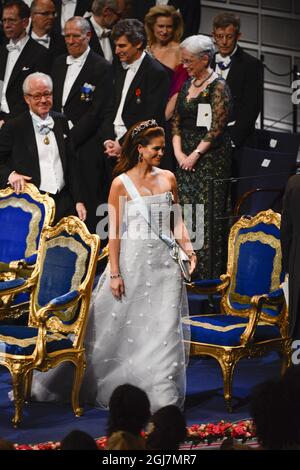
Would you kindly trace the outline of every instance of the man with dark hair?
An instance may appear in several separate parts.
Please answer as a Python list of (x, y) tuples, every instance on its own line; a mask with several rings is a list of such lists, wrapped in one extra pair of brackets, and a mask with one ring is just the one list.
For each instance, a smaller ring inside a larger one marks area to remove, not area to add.
[(142, 22), (144, 22), (145, 15), (147, 14), (150, 8), (156, 5), (169, 5), (173, 6), (178, 10), (179, 10), (183, 18), (185, 27), (184, 33), (184, 37), (197, 34), (199, 33), (201, 17), (201, 0), (132, 0), (132, 9), (133, 17), (138, 19)]
[(120, 19), (118, 11), (118, 4), (117, 0), (94, 0), (92, 6), (92, 14), (90, 18), (88, 18), (91, 28), (91, 35), (90, 46), (92, 50), (99, 54), (111, 63), (113, 62), (114, 54), (114, 46), (111, 37), (111, 29), (114, 25)]
[(125, 19), (118, 22), (113, 29), (112, 35), (116, 48), (115, 52), (121, 62), (115, 66), (115, 92), (114, 103), (110, 113), (107, 117), (103, 134), (108, 138), (104, 143), (108, 156), (119, 156), (121, 149), (121, 142), (128, 128), (140, 120), (156, 119), (160, 126), (165, 123), (164, 112), (168, 96), (169, 84), (169, 76), (165, 69), (155, 60), (150, 57), (144, 50), (146, 46), (146, 35), (143, 24), (139, 21), (134, 19)]
[(254, 131), (255, 123), (261, 109), (263, 96), (263, 84), (262, 65), (260, 61), (247, 53), (238, 45), (238, 41), (241, 37), (239, 17), (234, 13), (226, 12), (218, 15), (214, 18), (212, 34), (216, 44), (218, 51), (213, 60), (212, 65), (215, 71), (225, 79), (229, 86), (232, 96), (233, 104), (229, 120), (228, 130), (231, 136), (233, 145), (238, 148), (243, 146), (248, 136)]
[(89, 42), (91, 35), (89, 22), (81, 17), (75, 17), (68, 20), (65, 25), (65, 38), (68, 54), (58, 57), (54, 63), (52, 71), (54, 102), (54, 110), (63, 111), (68, 120), (71, 135), (78, 155), (81, 178), (81, 183), (84, 193), (84, 200), (88, 212), (87, 225), (90, 231), (94, 232), (96, 228), (96, 209), (99, 203), (105, 199), (104, 187), (106, 183), (105, 166), (106, 162), (101, 153), (101, 146), (97, 136), (97, 132), (105, 116), (107, 107), (112, 95), (112, 77), (110, 64), (104, 59), (90, 49)]
[(3, 7), (2, 21), (5, 35), (9, 42), (6, 46), (0, 46), (0, 79), (3, 83), (0, 89), (1, 110), (0, 113), (0, 124), (26, 110), (26, 104), (23, 98), (22, 87), (23, 82), (26, 77), (33, 72), (38, 71), (47, 73), (49, 69), (49, 53), (45, 48), (34, 41), (27, 35), (26, 30), (29, 22), (30, 10), (27, 4), (21, 0), (9, 0)]
[(48, 49), (53, 59), (62, 54), (66, 53), (66, 48), (64, 38), (59, 34), (53, 32), (53, 27), (56, 15), (55, 6), (53, 0), (33, 0), (31, 7), (31, 27), (30, 34), (32, 38), (41, 45)]

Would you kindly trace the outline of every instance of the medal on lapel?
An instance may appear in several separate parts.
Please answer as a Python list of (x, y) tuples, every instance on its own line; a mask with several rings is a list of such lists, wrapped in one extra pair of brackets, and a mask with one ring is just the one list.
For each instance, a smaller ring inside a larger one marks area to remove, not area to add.
[(141, 94), (141, 90), (142, 89), (138, 88), (135, 90), (136, 102), (138, 104), (142, 103), (141, 102), (141, 97), (140, 99)]

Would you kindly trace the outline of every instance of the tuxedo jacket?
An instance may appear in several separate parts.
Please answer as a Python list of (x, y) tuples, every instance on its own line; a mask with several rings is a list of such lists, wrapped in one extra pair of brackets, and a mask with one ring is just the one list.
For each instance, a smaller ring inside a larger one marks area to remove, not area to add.
[[(0, 134), (0, 187), (4, 189), (7, 185), (8, 178), (11, 172), (15, 171), (21, 174), (32, 177), (32, 183), (39, 187), (41, 178), (40, 173), (38, 150), (32, 118), (28, 110), (17, 117), (8, 121), (2, 128)], [(80, 202), (82, 199), (79, 183), (77, 158), (74, 151), (66, 119), (62, 114), (51, 112), (50, 114), (54, 120), (54, 126), (53, 131), (55, 135), (62, 164), (65, 182), (75, 202)]]
[[(74, 16), (81, 16), (83, 17), (85, 13), (91, 11), (91, 8), (93, 0), (77, 0), (76, 5)], [(59, 34), (62, 34), (61, 27), (61, 20), (62, 0), (53, 0), (54, 2), (57, 15), (56, 19), (54, 23), (54, 31)]]
[[(48, 48), (47, 49), (49, 52), (51, 56), (52, 62), (59, 56), (67, 53), (67, 50), (64, 38), (61, 34), (57, 34), (56, 32), (52, 32), (49, 34), (50, 38), (50, 43)], [(30, 36), (32, 31), (30, 28)], [(44, 47), (43, 44), (40, 44)], [(37, 41), (34, 42), (36, 42), (39, 44)]]
[[(104, 58), (104, 54), (100, 43), (97, 35), (94, 28), (92, 22), (91, 24), (90, 18), (87, 18), (91, 28), (91, 38), (89, 44), (89, 45), (94, 52), (98, 54), (102, 57)], [(111, 38), (109, 38), (112, 51), (114, 57), (114, 55), (115, 45)]]
[[(51, 62), (49, 51), (45, 47), (40, 45), (35, 41), (33, 39), (29, 38), (18, 59), (12, 71), (8, 84), (6, 92), (6, 97), (10, 111), (9, 118), (14, 117), (27, 110), (27, 105), (23, 96), (22, 86), (25, 79), (29, 74), (39, 71), (48, 74), (51, 66), (50, 62)], [(0, 47), (0, 80), (4, 80), (6, 66), (8, 54), (6, 47), (4, 45)]]
[[(173, 6), (177, 9), (179, 9), (182, 15), (184, 23), (184, 37), (185, 37), (199, 33), (201, 17), (201, 0), (169, 0), (167, 4)], [(133, 17), (139, 19), (143, 24), (145, 16), (150, 8), (156, 5), (156, 0), (133, 0), (132, 7)]]
[[(229, 122), (236, 121), (236, 125), (227, 127), (232, 140), (237, 147), (243, 146), (247, 138), (253, 131), (255, 127), (255, 122), (261, 110), (263, 97), (263, 68), (260, 61), (244, 51), (238, 46), (236, 53), (232, 57), (232, 63), (226, 81), (229, 86), (233, 100), (231, 114), (230, 112)], [(215, 68), (215, 60), (213, 58), (212, 67)]]
[[(142, 120), (155, 119), (161, 125), (165, 125), (165, 111), (170, 83), (169, 75), (164, 67), (157, 61), (146, 54), (129, 88), (125, 101), (122, 114), (122, 118), (127, 129), (137, 122)], [(103, 133), (106, 136), (104, 140), (111, 139), (115, 139), (113, 124), (121, 99), (126, 73), (121, 64), (117, 63), (114, 69), (114, 87), (115, 91), (114, 98), (110, 111), (105, 122)]]
[[(69, 121), (72, 121), (73, 127), (71, 131), (72, 138), (76, 149), (85, 143), (89, 138), (93, 136), (100, 126), (104, 118), (108, 104), (113, 94), (112, 85), (112, 67), (108, 62), (97, 54), (90, 50), (86, 60), (71, 89), (64, 107), (62, 105), (63, 90), (68, 66), (66, 62), (67, 55), (59, 56), (54, 63), (52, 71), (53, 87), (53, 109), (59, 112), (63, 112)], [(90, 101), (82, 100), (82, 88), (85, 82), (95, 87)]]

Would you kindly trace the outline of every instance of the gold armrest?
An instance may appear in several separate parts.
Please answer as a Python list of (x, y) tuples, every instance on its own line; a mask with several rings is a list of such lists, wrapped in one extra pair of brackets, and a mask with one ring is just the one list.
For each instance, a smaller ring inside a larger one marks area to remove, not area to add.
[(189, 283), (186, 284), (188, 289), (192, 292), (205, 295), (214, 294), (223, 292), (229, 286), (230, 282), (230, 276), (229, 274), (225, 274), (220, 276), (221, 283), (217, 285), (209, 287), (201, 286), (197, 285), (193, 282)]

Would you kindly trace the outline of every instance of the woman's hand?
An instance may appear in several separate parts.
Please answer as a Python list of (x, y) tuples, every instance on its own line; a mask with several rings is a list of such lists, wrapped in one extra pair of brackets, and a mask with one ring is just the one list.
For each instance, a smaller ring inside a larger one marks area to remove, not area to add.
[(191, 275), (194, 271), (196, 267), (197, 263), (197, 258), (196, 253), (193, 253), (190, 257), (190, 267), (189, 272)]
[(181, 167), (182, 169), (182, 165), (183, 165), (187, 158), (187, 156), (182, 152), (178, 153), (180, 154), (175, 154), (176, 159), (179, 165), (179, 167)]
[(124, 282), (121, 276), (116, 278), (112, 279), (111, 278), (110, 287), (113, 295), (116, 299), (121, 300), (122, 297), (125, 293), (125, 289)]
[(187, 157), (185, 159), (181, 165), (180, 166), (183, 170), (190, 171), (195, 171), (195, 168), (194, 168), (196, 164), (198, 159), (198, 155), (193, 152)]

